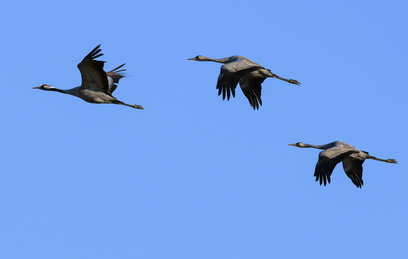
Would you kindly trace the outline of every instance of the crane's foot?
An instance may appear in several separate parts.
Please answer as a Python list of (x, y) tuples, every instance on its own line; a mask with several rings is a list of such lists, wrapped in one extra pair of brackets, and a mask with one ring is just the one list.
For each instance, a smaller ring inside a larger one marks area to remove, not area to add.
[(291, 79), (289, 79), (288, 82), (292, 84), (300, 85), (300, 84), (297, 80)]
[(144, 110), (144, 108), (140, 105), (133, 105), (132, 107), (137, 109), (141, 109)]
[(397, 164), (397, 161), (393, 159), (387, 159), (388, 164), (389, 163), (393, 163)]

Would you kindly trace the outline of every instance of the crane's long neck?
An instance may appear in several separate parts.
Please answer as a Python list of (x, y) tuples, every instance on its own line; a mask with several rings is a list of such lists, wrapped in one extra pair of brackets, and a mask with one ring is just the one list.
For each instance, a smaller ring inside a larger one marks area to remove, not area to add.
[(62, 93), (68, 93), (64, 90), (53, 87), (48, 87), (46, 88), (41, 88), (41, 90), (52, 91), (54, 91)]
[(219, 63), (224, 63), (224, 64), (229, 61), (229, 58), (214, 59), (212, 58), (205, 57), (201, 60), (199, 61), (211, 61)]
[(337, 143), (336, 142), (332, 142), (324, 145), (315, 145), (303, 143), (302, 148), (313, 148), (325, 150), (330, 148), (336, 146)]
[(49, 86), (45, 87), (42, 87), (38, 89), (49, 91), (54, 91), (58, 92), (75, 96), (82, 98), (81, 95), (80, 90), (81, 92), (81, 88), (80, 86), (72, 88), (73, 89), (68, 89), (64, 90)]

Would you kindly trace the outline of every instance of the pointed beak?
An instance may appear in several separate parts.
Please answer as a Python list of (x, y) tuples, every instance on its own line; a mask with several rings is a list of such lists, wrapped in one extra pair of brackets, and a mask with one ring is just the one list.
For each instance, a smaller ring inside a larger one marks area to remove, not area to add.
[(290, 146), (296, 146), (296, 144), (287, 144)]
[(190, 59), (186, 59), (189, 60), (197, 60), (194, 58), (188, 58)]
[(33, 89), (40, 89), (42, 87), (40, 86), (36, 87), (33, 87)]

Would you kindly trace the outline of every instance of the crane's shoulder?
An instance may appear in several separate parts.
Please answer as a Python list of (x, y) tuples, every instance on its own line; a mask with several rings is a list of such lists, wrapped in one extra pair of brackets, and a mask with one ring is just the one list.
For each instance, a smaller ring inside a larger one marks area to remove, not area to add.
[(334, 159), (337, 158), (342, 157), (342, 159), (347, 156), (352, 154), (359, 153), (360, 153), (360, 150), (359, 150), (353, 146), (341, 141), (336, 141), (334, 146), (320, 152), (319, 157), (326, 157), (330, 159)]
[(231, 73), (234, 73), (239, 72), (245, 70), (251, 70), (262, 69), (263, 67), (257, 63), (254, 62), (242, 56), (232, 56), (226, 64), (222, 65), (221, 70), (227, 71)]

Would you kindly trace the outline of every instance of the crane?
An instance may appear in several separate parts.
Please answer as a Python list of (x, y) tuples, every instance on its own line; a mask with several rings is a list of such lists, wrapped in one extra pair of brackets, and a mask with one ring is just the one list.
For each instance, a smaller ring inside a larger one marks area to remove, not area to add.
[(242, 56), (235, 56), (219, 59), (208, 58), (200, 55), (193, 58), (189, 58), (188, 60), (204, 61), (210, 61), (222, 63), (220, 75), (219, 75), (216, 89), (218, 89), (218, 95), (222, 95), (224, 101), (226, 96), (229, 101), (231, 94), (235, 98), (235, 89), (239, 81), (239, 83), (242, 91), (249, 101), (254, 110), (259, 108), (262, 104), (261, 93), (263, 81), (268, 77), (276, 78), (292, 84), (301, 85), (298, 81), (291, 79), (286, 79), (278, 76), (271, 72), (270, 70), (263, 67), (251, 60)]
[(398, 164), (394, 159), (380, 159), (370, 155), (368, 152), (362, 151), (351, 145), (341, 141), (336, 141), (323, 145), (313, 145), (300, 142), (293, 144), (289, 144), (290, 146), (294, 146), (302, 148), (314, 148), (324, 150), (319, 153), (318, 163), (317, 161), (314, 175), (321, 185), (323, 181), (325, 187), (327, 182), (330, 183), (331, 179), (330, 177), (336, 165), (340, 162), (342, 162), (343, 168), (346, 174), (357, 187), (361, 188), (363, 184), (362, 175), (363, 169), (362, 165), (366, 159), (371, 159), (384, 162)]
[(100, 48), (100, 43), (87, 55), (85, 57), (77, 66), (80, 71), (82, 79), (82, 83), (81, 86), (66, 90), (59, 89), (46, 84), (32, 88), (49, 91), (54, 91), (75, 96), (80, 98), (85, 101), (91, 103), (109, 103), (127, 106), (138, 109), (143, 109), (142, 105), (133, 105), (127, 104), (118, 100), (112, 96), (113, 91), (115, 90), (120, 79), (125, 76), (121, 73), (127, 69), (120, 69), (126, 64), (123, 64), (116, 68), (108, 72), (104, 72), (103, 68), (105, 61), (95, 60), (97, 58), (103, 55)]

